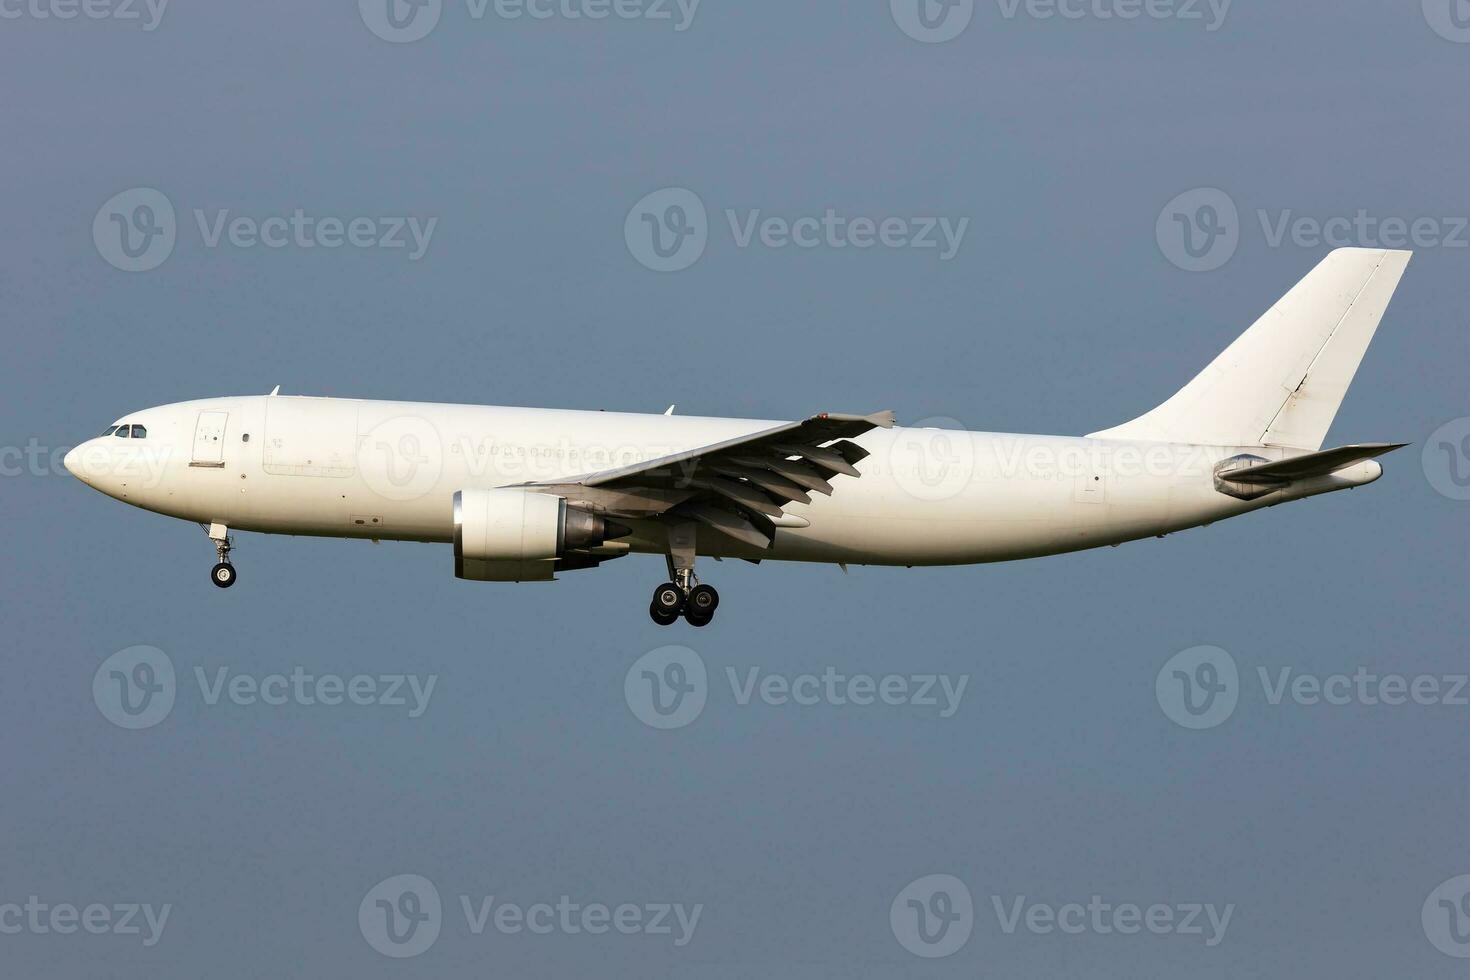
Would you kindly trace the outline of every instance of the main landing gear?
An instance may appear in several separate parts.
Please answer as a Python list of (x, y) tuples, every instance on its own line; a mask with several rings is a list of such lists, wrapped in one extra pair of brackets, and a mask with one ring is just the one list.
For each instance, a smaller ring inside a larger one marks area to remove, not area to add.
[(218, 588), (228, 588), (236, 582), (237, 574), (229, 559), (232, 542), (228, 534), (228, 529), (224, 524), (210, 524), (204, 529), (215, 546), (218, 560), (211, 570), (211, 580)]
[(712, 586), (705, 584), (695, 584), (688, 589), (675, 582), (666, 582), (656, 589), (650, 607), (650, 617), (660, 626), (672, 625), (682, 616), (691, 626), (702, 627), (709, 624), (719, 603), (718, 593)]
[(671, 580), (659, 586), (655, 591), (649, 610), (651, 618), (660, 626), (670, 626), (682, 615), (688, 624), (695, 627), (704, 627), (710, 623), (719, 603), (719, 593), (711, 586), (699, 583), (694, 573), (694, 523), (688, 522), (670, 526), (669, 532), (669, 554), (667, 560)]

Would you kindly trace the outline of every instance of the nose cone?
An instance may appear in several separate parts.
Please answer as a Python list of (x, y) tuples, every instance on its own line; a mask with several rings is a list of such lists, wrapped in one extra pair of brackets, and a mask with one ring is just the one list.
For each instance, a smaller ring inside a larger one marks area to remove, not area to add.
[(107, 447), (98, 445), (98, 440), (90, 440), (71, 449), (63, 459), (63, 465), (72, 475), (85, 484), (100, 490), (99, 482), (107, 469), (104, 462)]

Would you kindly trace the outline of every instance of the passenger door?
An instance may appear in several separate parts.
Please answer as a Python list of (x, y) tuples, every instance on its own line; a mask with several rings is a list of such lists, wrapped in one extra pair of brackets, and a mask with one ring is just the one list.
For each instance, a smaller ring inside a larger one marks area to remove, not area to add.
[(195, 431), (190, 466), (197, 467), (216, 468), (223, 467), (224, 440), (229, 412), (221, 411), (201, 411), (198, 416)]

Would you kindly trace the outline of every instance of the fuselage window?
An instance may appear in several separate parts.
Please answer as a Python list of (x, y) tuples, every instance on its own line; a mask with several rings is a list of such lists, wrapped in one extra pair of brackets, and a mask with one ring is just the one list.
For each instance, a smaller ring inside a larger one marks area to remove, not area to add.
[(129, 438), (129, 425), (121, 425), (116, 428), (115, 437), (120, 438)]
[(135, 424), (131, 426), (132, 433), (131, 438), (137, 439), (146, 438), (147, 434), (145, 426)]
[(250, 438), (249, 432), (242, 434), (242, 443), (248, 443)]
[(101, 435), (101, 437), (105, 437), (113, 435), (118, 427), (116, 426), (109, 426)]

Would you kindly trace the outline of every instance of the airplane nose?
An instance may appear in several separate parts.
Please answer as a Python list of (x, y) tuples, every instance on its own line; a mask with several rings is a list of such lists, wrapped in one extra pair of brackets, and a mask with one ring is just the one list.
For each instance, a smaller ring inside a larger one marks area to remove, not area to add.
[(84, 484), (96, 488), (102, 472), (98, 456), (98, 447), (94, 441), (87, 441), (76, 446), (67, 452), (63, 459), (63, 464), (67, 471)]

